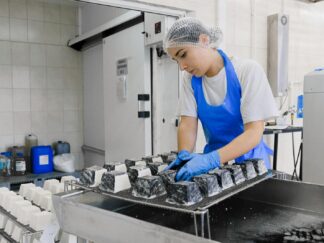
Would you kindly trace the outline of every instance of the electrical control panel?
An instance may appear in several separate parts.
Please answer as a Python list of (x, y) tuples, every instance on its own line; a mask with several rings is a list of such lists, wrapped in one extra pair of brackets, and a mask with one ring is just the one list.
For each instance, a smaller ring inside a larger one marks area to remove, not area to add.
[(145, 32), (144, 30), (145, 38), (145, 45), (147, 45), (162, 44), (165, 36), (168, 31), (172, 25), (176, 20), (176, 18), (175, 17), (160, 15), (159, 14), (145, 13), (144, 16), (144, 24)]

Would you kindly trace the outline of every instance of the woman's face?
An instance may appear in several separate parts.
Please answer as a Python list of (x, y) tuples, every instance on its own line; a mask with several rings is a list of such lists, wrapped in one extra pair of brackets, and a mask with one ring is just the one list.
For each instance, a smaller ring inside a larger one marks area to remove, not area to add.
[(190, 46), (185, 46), (181, 47), (176, 47), (168, 48), (168, 52), (170, 56), (171, 56), (173, 60), (177, 61), (178, 64), (181, 70), (184, 70), (195, 76), (200, 77), (206, 74), (209, 69), (211, 65), (211, 59), (210, 50), (212, 49), (196, 46), (198, 47)]

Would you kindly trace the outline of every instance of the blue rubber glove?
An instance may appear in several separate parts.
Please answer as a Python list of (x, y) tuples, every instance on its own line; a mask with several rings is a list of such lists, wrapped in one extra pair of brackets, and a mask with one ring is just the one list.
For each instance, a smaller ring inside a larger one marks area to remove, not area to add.
[(211, 170), (220, 167), (220, 157), (218, 151), (214, 151), (206, 154), (197, 154), (193, 155), (193, 158), (184, 165), (178, 172), (176, 176), (176, 181), (189, 180), (194, 176), (206, 173)]
[(169, 164), (164, 170), (175, 169), (184, 163), (192, 159), (193, 158), (193, 154), (186, 150), (181, 150), (178, 154), (176, 159)]

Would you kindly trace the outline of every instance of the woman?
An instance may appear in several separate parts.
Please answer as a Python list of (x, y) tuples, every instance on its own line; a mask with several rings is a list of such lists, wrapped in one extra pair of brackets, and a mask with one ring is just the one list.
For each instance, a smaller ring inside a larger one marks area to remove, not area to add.
[[(234, 159), (238, 163), (242, 163), (245, 159), (260, 158), (264, 160), (268, 168), (270, 168), (269, 155), (272, 151), (265, 144), (262, 139), (264, 128), (264, 121), (278, 116), (278, 111), (266, 76), (261, 66), (251, 60), (237, 58), (229, 59), (225, 53), (217, 48), (221, 40), (222, 34), (219, 29), (210, 29), (206, 27), (197, 19), (188, 17), (177, 20), (170, 29), (166, 36), (164, 43), (164, 48), (170, 57), (178, 62), (180, 69), (184, 71), (183, 85), (180, 100), (180, 110), (181, 120), (178, 131), (178, 157), (166, 169), (171, 169), (182, 165), (176, 176), (176, 180), (189, 180), (194, 176), (204, 173)], [(202, 154), (191, 153), (194, 149), (197, 135), (198, 119), (201, 121), (207, 143)]]

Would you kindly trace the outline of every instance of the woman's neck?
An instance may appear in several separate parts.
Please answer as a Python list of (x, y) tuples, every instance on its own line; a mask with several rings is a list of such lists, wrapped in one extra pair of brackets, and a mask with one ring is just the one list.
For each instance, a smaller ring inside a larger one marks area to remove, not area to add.
[(224, 66), (223, 60), (221, 56), (218, 52), (217, 50), (213, 50), (212, 54), (211, 55), (211, 65), (209, 69), (207, 71), (205, 75), (208, 77), (212, 77), (217, 75)]

